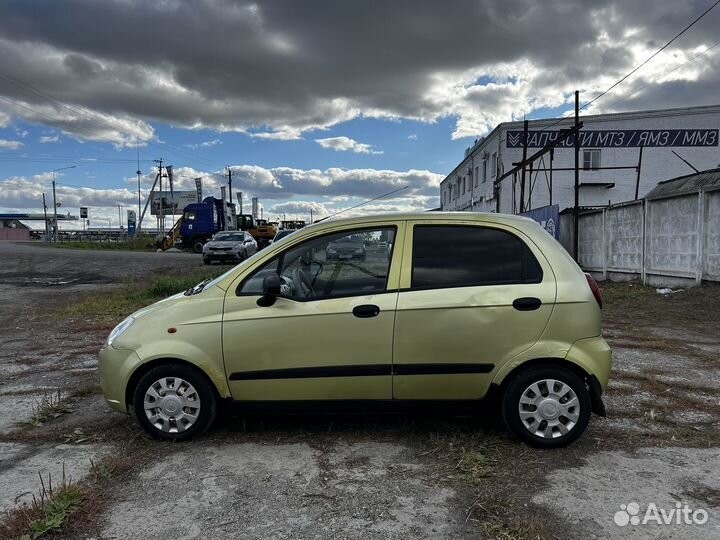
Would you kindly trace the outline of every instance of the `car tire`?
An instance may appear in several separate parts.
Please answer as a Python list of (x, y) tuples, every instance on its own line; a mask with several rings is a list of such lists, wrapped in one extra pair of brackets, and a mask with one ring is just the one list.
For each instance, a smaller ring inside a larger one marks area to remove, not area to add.
[(205, 243), (201, 240), (194, 240), (191, 245), (192, 252), (195, 253), (202, 253), (204, 244)]
[(549, 448), (562, 447), (570, 444), (582, 434), (588, 425), (591, 412), (591, 401), (589, 391), (581, 378), (569, 369), (555, 366), (539, 366), (523, 370), (509, 381), (504, 391), (501, 404), (503, 420), (510, 431), (522, 440), (535, 447)]
[(198, 369), (179, 363), (168, 363), (153, 368), (142, 377), (135, 388), (133, 402), (135, 415), (143, 428), (152, 436), (158, 439), (182, 441), (201, 435), (210, 428), (217, 414), (218, 400), (215, 389), (206, 377)]

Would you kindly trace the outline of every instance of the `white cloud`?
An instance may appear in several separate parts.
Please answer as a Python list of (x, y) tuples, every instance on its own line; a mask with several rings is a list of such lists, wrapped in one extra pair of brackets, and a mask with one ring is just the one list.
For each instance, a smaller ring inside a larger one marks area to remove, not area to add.
[(43, 144), (54, 143), (59, 142), (60, 138), (58, 134), (53, 136), (41, 136), (38, 140), (39, 143)]
[(306, 201), (300, 200), (298, 201), (290, 201), (273, 205), (268, 209), (268, 213), (273, 216), (285, 214), (293, 216), (296, 215), (302, 218), (309, 216), (312, 209), (313, 218), (317, 218), (329, 215), (333, 212), (324, 204), (313, 201)]
[[(211, 1), (95, 2), (69, 0), (47, 4), (40, 18), (20, 2), (9, 2), (0, 19), (0, 55), (6, 72), (34, 87), (50, 91), (68, 106), (50, 105), (46, 100), (6, 84), (0, 93), (17, 105), (1, 104), (0, 127), (8, 124), (10, 117), (47, 125), (83, 140), (107, 141), (120, 147), (154, 139), (150, 120), (190, 129), (212, 128), (220, 132), (240, 132), (259, 139), (298, 140), (308, 131), (328, 128), (355, 118), (409, 119), (428, 122), (451, 117), (456, 124), (453, 138), (481, 136), (498, 123), (568, 103), (577, 87), (584, 102), (620, 78), (701, 11), (697, 2), (599, 0), (595, 2), (538, 2), (534, 0), (458, 0), (451, 6), (436, 2), (416, 0), (409, 18), (407, 3), (344, 3), (336, 9), (300, 8), (295, 0), (250, 4)], [(598, 104), (595, 111), (716, 103), (720, 72), (716, 51), (671, 71), (717, 40), (713, 13)], [(160, 32), (148, 47), (146, 21), (158, 19), (184, 32)], [(76, 31), (94, 25), (102, 19), (103, 33)], [(638, 93), (616, 106), (613, 102), (630, 90)], [(378, 20), (393, 31), (377, 32)], [(108, 36), (123, 35), (122, 46)], [(428, 39), (426, 28), (433, 28), (434, 39)], [(227, 35), (233, 35), (233, 46), (228, 48)], [(438, 48), (437, 43), (457, 44)]]
[(415, 134), (412, 134), (407, 137), (410, 140), (417, 140), (418, 138), (419, 137)]
[[(15, 132), (19, 137), (24, 138), (29, 134), (29, 131), (20, 129), (16, 127), (15, 130)], [(1, 121), (0, 119), (0, 123), (1, 125)], [(1, 118), (1, 113), (0, 116)]]
[(19, 141), (11, 140), (0, 139), (0, 150), (16, 150), (23, 146), (23, 143)]
[(223, 143), (220, 139), (214, 139), (212, 140), (203, 142), (195, 144), (186, 144), (185, 146), (195, 150), (202, 148), (209, 148)]
[(350, 151), (355, 153), (370, 154), (376, 155), (384, 153), (382, 151), (374, 150), (372, 145), (359, 142), (351, 138), (342, 136), (338, 137), (315, 139), (318, 144), (324, 148), (332, 149), (336, 151)]

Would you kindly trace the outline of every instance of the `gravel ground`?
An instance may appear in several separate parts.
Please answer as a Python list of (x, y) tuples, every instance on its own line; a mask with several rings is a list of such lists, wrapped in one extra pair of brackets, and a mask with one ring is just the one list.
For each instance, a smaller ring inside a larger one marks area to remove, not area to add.
[[(63, 466), (72, 479), (86, 482), (93, 495), (60, 537), (77, 538), (495, 538), (718, 538), (720, 491), (716, 473), (720, 464), (720, 383), (717, 366), (720, 338), (714, 325), (683, 315), (702, 305), (706, 320), (718, 321), (718, 288), (710, 287), (661, 299), (642, 287), (606, 285), (606, 334), (614, 349), (615, 372), (606, 396), (608, 418), (593, 417), (586, 435), (568, 449), (541, 452), (516, 442), (491, 420), (426, 416), (342, 418), (224, 417), (205, 438), (185, 444), (158, 443), (147, 438), (134, 422), (109, 411), (97, 392), (96, 353), (109, 328), (93, 320), (68, 319), (62, 314), (70, 304), (158, 274), (181, 274), (203, 269), (199, 257), (191, 255), (54, 249), (36, 245), (0, 244), (0, 324), (7, 330), (0, 335), (0, 510), (17, 509), (39, 485), (38, 473), (58, 478)], [(668, 511), (680, 503), (709, 512), (706, 525), (616, 525), (613, 517), (632, 501), (644, 511), (651, 502)], [(32, 418), (41, 402), (60, 390), (70, 408), (33, 426), (16, 424)], [(109, 479), (94, 482), (89, 458), (102, 463)]]

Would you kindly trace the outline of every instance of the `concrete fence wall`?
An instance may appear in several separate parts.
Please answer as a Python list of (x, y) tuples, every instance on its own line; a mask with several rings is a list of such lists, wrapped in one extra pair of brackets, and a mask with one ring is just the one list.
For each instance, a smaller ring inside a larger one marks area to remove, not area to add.
[[(634, 201), (611, 206), (605, 209), (584, 213), (579, 217), (579, 263), (582, 268), (601, 279), (623, 280), (640, 279), (644, 283), (657, 286), (687, 286), (706, 281), (720, 281), (720, 189), (660, 199)], [(573, 242), (573, 214), (566, 214), (561, 217), (561, 242), (571, 253)]]

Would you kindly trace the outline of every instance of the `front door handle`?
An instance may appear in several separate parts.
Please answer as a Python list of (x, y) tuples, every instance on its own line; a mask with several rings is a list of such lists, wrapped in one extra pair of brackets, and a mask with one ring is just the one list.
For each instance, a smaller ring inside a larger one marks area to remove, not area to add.
[(515, 310), (522, 311), (531, 311), (539, 309), (542, 304), (541, 300), (537, 298), (533, 297), (524, 297), (513, 300), (513, 306)]
[(354, 307), (352, 312), (355, 317), (362, 318), (369, 318), (377, 316), (380, 312), (379, 306), (370, 304), (365, 305), (361, 305)]

